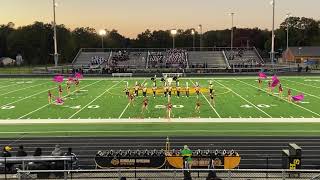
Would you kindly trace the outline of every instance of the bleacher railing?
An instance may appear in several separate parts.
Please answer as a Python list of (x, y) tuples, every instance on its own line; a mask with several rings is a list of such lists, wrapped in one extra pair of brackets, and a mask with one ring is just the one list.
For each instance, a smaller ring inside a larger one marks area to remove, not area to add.
[(26, 170), (19, 170), (17, 175), (19, 179), (32, 179), (37, 178), (37, 174), (42, 174), (47, 173), (48, 175), (47, 180), (52, 178), (57, 179), (56, 177), (50, 174), (50, 173), (54, 174), (59, 173), (65, 175), (60, 179), (119, 179), (123, 178), (128, 179), (183, 179), (190, 174), (193, 179), (203, 179), (218, 178), (226, 180), (245, 179), (264, 179), (276, 180), (297, 179), (301, 180), (305, 179), (317, 179), (320, 173), (320, 170), (293, 170), (275, 169), (271, 170), (263, 169), (237, 169), (233, 170), (213, 169), (146, 169), (96, 169), (92, 170)]
[[(81, 52), (108, 52), (112, 51), (114, 52), (126, 50), (126, 51), (143, 52), (155, 51), (158, 52), (170, 50), (173, 48), (83, 48), (82, 47)], [(200, 47), (202, 48), (196, 47), (197, 48), (189, 47), (179, 47), (174, 49), (183, 49), (189, 51), (229, 51), (232, 49), (229, 47)], [(232, 50), (254, 50), (254, 47), (233, 47)]]

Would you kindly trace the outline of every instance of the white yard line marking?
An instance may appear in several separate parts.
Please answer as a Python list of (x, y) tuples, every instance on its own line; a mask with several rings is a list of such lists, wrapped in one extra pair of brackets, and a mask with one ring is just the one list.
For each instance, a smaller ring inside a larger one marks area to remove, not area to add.
[(250, 104), (258, 110), (263, 113), (270, 118), (272, 118), (272, 116), (267, 113), (255, 105), (251, 102), (246, 99), (247, 98), (242, 97), (242, 96), (231, 89), (219, 82), (214, 80), (216, 82), (222, 86), (229, 90), (239, 97), (245, 101)]
[[(201, 94), (205, 99), (209, 105), (214, 111), (219, 118), (221, 118), (220, 114), (219, 114), (209, 101), (203, 93), (201, 91)], [(191, 81), (194, 86), (195, 84), (190, 78), (189, 81)]]
[[(123, 115), (126, 111), (130, 104), (129, 102), (126, 107), (124, 109), (120, 115), (118, 119), (121, 119)], [(147, 79), (143, 79), (145, 80), (141, 83), (144, 84)]]
[[(47, 104), (39, 108), (24, 115), (18, 118), (19, 119), (21, 119), (25, 117), (38, 111), (50, 105), (51, 104)], [(82, 89), (90, 86), (99, 82), (101, 82), (101, 80), (99, 81), (95, 81), (95, 82), (85, 86), (79, 89)], [(77, 91), (74, 91), (70, 94), (73, 94)], [(64, 96), (63, 98), (67, 96), (68, 95)]]
[(118, 119), (121, 119), (123, 115), (129, 106), (130, 104), (129, 102), (126, 107), (124, 109), (120, 115)]
[(5, 106), (12, 105), (13, 104), (24, 100), (35, 96), (40, 94), (43, 93), (48, 92), (46, 91), (54, 89), (57, 87), (53, 87), (55, 88), (48, 89), (40, 92), (26, 97), (13, 102), (3, 105), (0, 107), (1, 108)]
[(0, 90), (1, 89), (12, 86), (16, 85), (20, 85), (18, 84), (10, 84), (12, 85), (0, 86)]
[(50, 83), (48, 82), (44, 83), (43, 83), (32, 86), (24, 87), (26, 88), (19, 89), (12, 91), (11, 91), (7, 93), (5, 93), (0, 95), (1, 96), (13, 93), (19, 91), (31, 88), (39, 86)]
[(69, 119), (71, 119), (80, 112), (84, 109), (91, 105), (91, 104), (101, 97), (106, 93), (112, 89), (114, 87), (122, 82), (123, 81), (121, 81), (117, 83), (111, 86), (111, 87), (106, 90), (101, 94), (94, 99), (86, 105), (80, 109), (68, 118)]
[[(282, 100), (290, 104), (294, 105), (298, 107), (314, 114), (320, 117), (320, 114), (317, 113), (312, 111), (312, 110), (306, 108), (295, 103), (288, 102), (286, 99), (282, 99), (281, 97), (277, 96), (271, 94), (272, 96), (277, 97)], [(234, 80), (236, 80), (243, 83), (244, 84), (248, 85), (252, 87), (262, 91), (268, 93), (267, 91), (254, 86), (250, 84), (240, 80), (236, 79)]]
[(315, 88), (320, 89), (320, 87), (316, 86), (315, 86), (308, 84), (303, 83), (290, 80), (286, 79), (283, 80), (288, 81), (299, 84), (312, 87)]

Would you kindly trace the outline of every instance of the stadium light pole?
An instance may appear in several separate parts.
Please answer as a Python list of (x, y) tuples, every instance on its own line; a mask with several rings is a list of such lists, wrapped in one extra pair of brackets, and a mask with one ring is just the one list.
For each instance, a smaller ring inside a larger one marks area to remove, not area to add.
[(193, 37), (193, 51), (195, 51), (195, 30), (193, 29), (192, 28), (191, 33)]
[(289, 25), (290, 27), (289, 20), (290, 16), (291, 18), (291, 13), (287, 13), (286, 15), (287, 23), (287, 51), (289, 47)]
[(102, 43), (101, 46), (103, 50), (104, 47), (104, 37), (106, 34), (106, 30), (103, 29), (99, 31), (99, 35), (101, 36)]
[(272, 22), (272, 37), (271, 52), (271, 57), (272, 65), (273, 65), (276, 63), (274, 62), (275, 58), (275, 0), (273, 0), (269, 3), (271, 3), (273, 11)]
[[(287, 13), (286, 15), (287, 27), (287, 47), (286, 51), (290, 50), (289, 49), (289, 24), (290, 26), (289, 21), (290, 16), (291, 18), (291, 13)], [(286, 63), (288, 63), (288, 59), (286, 55)]]
[(232, 23), (231, 30), (231, 47), (230, 45), (231, 49), (232, 50), (233, 50), (233, 46), (234, 34), (234, 17), (235, 13), (231, 12), (233, 13), (228, 14), (231, 16)]
[(173, 29), (170, 31), (173, 39), (173, 50), (175, 47), (175, 37), (177, 33), (177, 30), (175, 29)]
[(203, 34), (202, 30), (202, 26), (201, 23), (198, 27), (200, 31), (200, 43), (199, 48), (200, 46), (200, 50), (201, 52), (202, 44), (202, 36)]
[(59, 66), (58, 65), (58, 62), (59, 56), (57, 48), (57, 35), (56, 20), (56, 10), (57, 4), (55, 0), (53, 0), (53, 20), (54, 36), (54, 57), (55, 67)]

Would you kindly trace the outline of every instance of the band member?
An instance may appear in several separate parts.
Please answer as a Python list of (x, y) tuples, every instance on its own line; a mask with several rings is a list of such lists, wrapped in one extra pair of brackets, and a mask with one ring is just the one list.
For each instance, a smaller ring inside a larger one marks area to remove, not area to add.
[(137, 82), (136, 83), (136, 84), (134, 88), (135, 92), (135, 96), (138, 96), (139, 88), (140, 88)]
[(213, 90), (213, 86), (212, 82), (210, 82), (209, 87), (210, 94), (212, 94)]
[(215, 91), (212, 91), (212, 93), (210, 93), (210, 102), (213, 106), (214, 108), (215, 106)]
[(152, 81), (153, 81), (153, 86), (157, 86), (156, 83), (156, 78), (154, 77)]
[(200, 88), (197, 82), (197, 86), (196, 84), (195, 89), (197, 96), (199, 96), (200, 92)]
[(142, 90), (143, 92), (143, 97), (146, 97), (147, 95), (147, 87), (145, 85)]
[(199, 100), (196, 101), (195, 111), (198, 113), (200, 113), (200, 107), (201, 105)]
[(136, 94), (132, 93), (131, 94), (130, 93), (128, 97), (129, 101), (129, 106), (132, 106), (130, 105), (134, 106), (134, 101), (135, 95)]
[(149, 111), (148, 108), (148, 99), (145, 98), (143, 101), (142, 105), (142, 109), (141, 113), (145, 112), (146, 110)]
[(171, 119), (169, 118), (171, 118), (172, 108), (173, 105), (172, 104), (170, 100), (167, 105), (167, 118)]
[(153, 97), (155, 98), (156, 96), (157, 87), (155, 86), (154, 85), (152, 89), (153, 93)]
[(74, 83), (76, 87), (76, 92), (79, 92), (79, 83), (80, 83), (78, 79), (76, 77), (74, 80)]
[(70, 95), (71, 82), (68, 80), (67, 83), (66, 88), (68, 96)]
[(130, 91), (129, 93), (129, 89), (126, 85), (124, 91), (127, 97), (129, 97)]
[(279, 86), (279, 90), (278, 88), (279, 92), (279, 97), (282, 97), (283, 89), (281, 83)]
[(168, 93), (171, 98), (172, 95), (172, 87), (170, 85), (168, 88)]
[(262, 81), (259, 77), (258, 82), (259, 89), (262, 89)]
[(291, 89), (288, 89), (287, 98), (288, 101), (291, 102), (292, 102), (292, 93)]
[(180, 93), (181, 89), (178, 85), (176, 88), (177, 94), (178, 99), (180, 97)]
[(168, 93), (168, 89), (169, 90), (167, 86), (164, 86), (164, 97), (167, 97)]
[(190, 88), (188, 87), (186, 87), (186, 97), (189, 97), (190, 93)]
[(271, 81), (268, 81), (268, 85), (267, 92), (270, 93), (271, 93), (272, 90)]
[(62, 96), (62, 86), (60, 84), (58, 88), (59, 94), (59, 98), (63, 97)]
[(52, 94), (50, 90), (48, 92), (48, 103), (51, 104), (52, 100)]

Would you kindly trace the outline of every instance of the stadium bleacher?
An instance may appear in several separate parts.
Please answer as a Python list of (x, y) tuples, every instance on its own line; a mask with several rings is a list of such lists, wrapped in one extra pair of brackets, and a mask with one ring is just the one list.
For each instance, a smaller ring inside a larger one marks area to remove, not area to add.
[(255, 49), (233, 49), (235, 50), (231, 50), (225, 51), (226, 56), (231, 66), (251, 65), (253, 65), (264, 64), (263, 60)]
[(120, 51), (116, 52), (111, 52), (111, 61), (109, 65), (112, 66), (125, 67), (144, 68), (145, 68), (146, 64), (147, 53), (145, 52), (138, 52), (134, 51), (130, 52), (131, 51), (127, 51), (121, 52), (123, 51)]
[(213, 48), (202, 51), (189, 51), (185, 49), (138, 49), (140, 50), (132, 49), (108, 49), (107, 51), (101, 52), (95, 49), (88, 49), (80, 50), (73, 63), (74, 66), (86, 66), (90, 65), (94, 67), (107, 68), (126, 68), (137, 69), (160, 68), (228, 68), (232, 68), (244, 65), (253, 65), (264, 64), (264, 63), (261, 57), (254, 47), (252, 48), (236, 48), (232, 50), (225, 48)]
[(208, 68), (221, 67), (227, 67), (227, 64), (223, 54), (223, 51), (196, 51), (194, 52), (189, 52), (189, 56), (188, 59), (190, 63), (190, 67), (193, 67), (204, 66), (204, 63)]
[(77, 57), (73, 64), (77, 66), (85, 66), (96, 65), (100, 65), (108, 61), (110, 57), (110, 52), (80, 52), (80, 53)]

